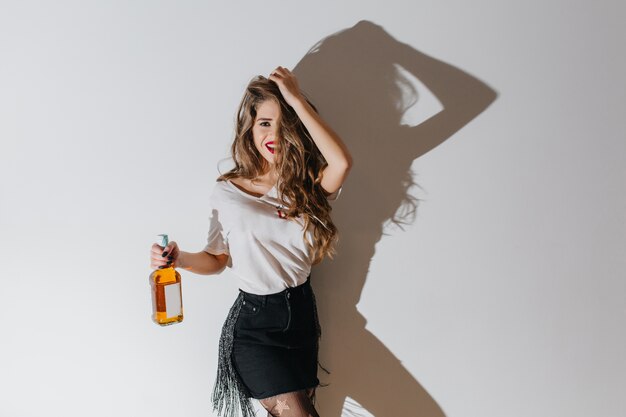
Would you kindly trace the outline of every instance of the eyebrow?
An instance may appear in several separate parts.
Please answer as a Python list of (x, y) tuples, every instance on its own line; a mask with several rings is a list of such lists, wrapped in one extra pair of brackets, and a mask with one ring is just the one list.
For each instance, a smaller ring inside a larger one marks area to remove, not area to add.
[(268, 118), (258, 118), (257, 121), (271, 121), (274, 119)]

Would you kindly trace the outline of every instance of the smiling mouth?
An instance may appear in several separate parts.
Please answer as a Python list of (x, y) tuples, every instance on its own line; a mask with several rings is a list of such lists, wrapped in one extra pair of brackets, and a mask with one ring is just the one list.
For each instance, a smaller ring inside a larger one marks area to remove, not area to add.
[(266, 150), (267, 148), (269, 152), (273, 154), (275, 153), (275, 145), (273, 141), (272, 141), (265, 143)]

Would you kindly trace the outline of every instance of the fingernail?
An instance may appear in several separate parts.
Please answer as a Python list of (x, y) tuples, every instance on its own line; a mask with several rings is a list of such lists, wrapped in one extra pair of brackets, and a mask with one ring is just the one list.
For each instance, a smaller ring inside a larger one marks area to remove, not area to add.
[(167, 256), (168, 252), (166, 251), (162, 253), (162, 257), (163, 257)]
[(157, 268), (159, 269), (161, 269), (165, 268), (165, 265), (162, 265)]

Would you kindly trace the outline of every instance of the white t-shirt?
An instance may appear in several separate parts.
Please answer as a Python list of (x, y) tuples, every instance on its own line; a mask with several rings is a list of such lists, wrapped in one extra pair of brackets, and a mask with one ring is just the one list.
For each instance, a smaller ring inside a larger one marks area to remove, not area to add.
[[(250, 293), (262, 295), (277, 293), (289, 287), (295, 287), (305, 282), (311, 270), (312, 257), (303, 237), (303, 220), (301, 216), (296, 219), (284, 219), (280, 210), (282, 205), (277, 196), (276, 185), (261, 197), (254, 196), (242, 190), (236, 185), (227, 180), (216, 182), (210, 197), (211, 212), (207, 243), (203, 251), (214, 255), (226, 253), (230, 255), (227, 265), (238, 279), (240, 289)], [(313, 218), (306, 233), (306, 238), (312, 243), (314, 222), (318, 221)], [(328, 200), (335, 200), (342, 192), (342, 188), (328, 196)]]

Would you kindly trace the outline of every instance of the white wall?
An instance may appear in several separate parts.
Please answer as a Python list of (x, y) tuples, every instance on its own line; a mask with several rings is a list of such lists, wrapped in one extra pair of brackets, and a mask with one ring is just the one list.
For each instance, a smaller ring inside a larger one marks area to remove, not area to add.
[[(626, 414), (626, 307), (625, 298), (626, 200), (624, 6), (617, 2), (526, 1), (246, 2), (152, 1), (3, 2), (0, 17), (0, 184), (1, 272), (0, 415), (9, 417), (54, 416), (212, 416), (209, 398), (215, 374), (219, 330), (238, 289), (232, 275), (198, 276), (183, 272), (185, 322), (161, 329), (150, 321), (149, 248), (158, 233), (168, 233), (186, 251), (202, 250), (208, 225), (207, 201), (220, 160), (228, 156), (236, 107), (248, 79), (282, 65), (293, 69), (323, 115), (343, 137), (355, 156), (355, 166), (333, 213), (342, 234), (339, 257), (313, 269), (323, 329), (321, 362), (333, 373), (319, 377), (331, 385), (319, 391), (319, 410), (324, 417), (354, 412), (382, 416), (463, 417), (622, 416)], [(393, 226), (389, 217), (413, 198), (415, 215), (398, 210), (404, 228)]]

